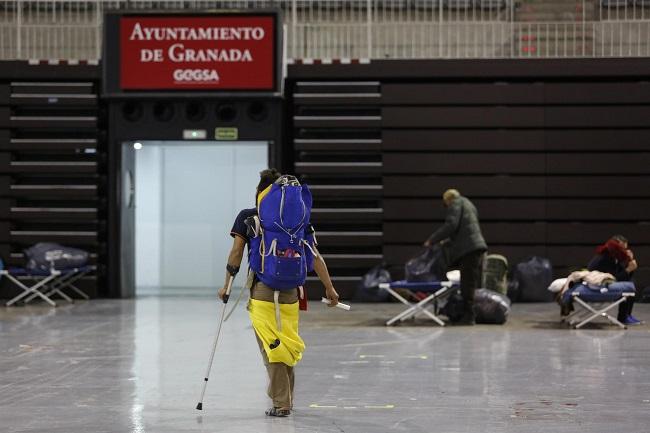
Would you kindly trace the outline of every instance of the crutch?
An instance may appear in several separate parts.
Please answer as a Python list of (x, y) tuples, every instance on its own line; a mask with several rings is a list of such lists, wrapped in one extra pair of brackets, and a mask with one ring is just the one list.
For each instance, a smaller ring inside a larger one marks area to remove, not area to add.
[(209, 376), (217, 346), (225, 314), (227, 304), (230, 294), (233, 281), (239, 269), (240, 268), (227, 265), (227, 270), (230, 275), (228, 281), (225, 293), (223, 297), (223, 306), (219, 323), (209, 360), (204, 380), (200, 399), (196, 407), (197, 410), (202, 410), (202, 405), (206, 389)]

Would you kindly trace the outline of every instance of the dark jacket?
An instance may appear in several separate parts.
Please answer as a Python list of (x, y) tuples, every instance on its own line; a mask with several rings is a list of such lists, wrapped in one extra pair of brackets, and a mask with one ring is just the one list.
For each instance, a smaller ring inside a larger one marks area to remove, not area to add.
[(595, 270), (613, 275), (617, 281), (632, 281), (633, 272), (629, 273), (625, 270), (625, 266), (610, 255), (611, 254), (604, 253), (602, 254), (598, 254), (592, 258), (587, 267), (591, 271)]
[(478, 251), (487, 251), (487, 246), (480, 229), (477, 210), (470, 200), (461, 196), (452, 201), (447, 210), (445, 223), (429, 237), (429, 241), (433, 244), (449, 238), (450, 243), (449, 247), (450, 261), (455, 262), (467, 254)]

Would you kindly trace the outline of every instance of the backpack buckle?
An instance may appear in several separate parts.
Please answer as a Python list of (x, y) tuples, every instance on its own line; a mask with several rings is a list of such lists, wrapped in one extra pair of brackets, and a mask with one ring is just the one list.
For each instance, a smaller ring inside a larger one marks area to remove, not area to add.
[(299, 181), (296, 176), (290, 175), (281, 175), (275, 182), (275, 184), (277, 184), (281, 186), (301, 186), (300, 182)]

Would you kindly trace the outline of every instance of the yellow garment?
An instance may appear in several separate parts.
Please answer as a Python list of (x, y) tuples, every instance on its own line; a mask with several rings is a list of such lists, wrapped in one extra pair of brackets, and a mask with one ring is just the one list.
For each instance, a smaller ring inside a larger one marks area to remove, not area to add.
[[(301, 358), (305, 348), (305, 344), (298, 334), (299, 310), (299, 306), (298, 302), (291, 304), (279, 304), (281, 313), (281, 324), (282, 332), (278, 331), (276, 324), (275, 307), (274, 302), (269, 302), (251, 299), (248, 308), (250, 318), (254, 329), (257, 335), (262, 342), (266, 353), (270, 362), (280, 362), (290, 366), (295, 366)], [(280, 344), (271, 350), (271, 346), (276, 340), (280, 340)]]
[(258, 194), (257, 201), (257, 205), (259, 211), (259, 206), (261, 202), (271, 190), (272, 184), (270, 185)]

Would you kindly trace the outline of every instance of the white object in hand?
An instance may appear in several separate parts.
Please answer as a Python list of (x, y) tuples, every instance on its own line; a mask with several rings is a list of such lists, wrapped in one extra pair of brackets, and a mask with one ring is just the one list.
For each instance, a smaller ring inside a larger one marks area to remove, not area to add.
[[(335, 307), (348, 311), (351, 309), (350, 305), (343, 304), (339, 302), (339, 303), (336, 304)], [(326, 299), (328, 298), (323, 297), (322, 299), (322, 303), (329, 304), (330, 304), (330, 300)]]

